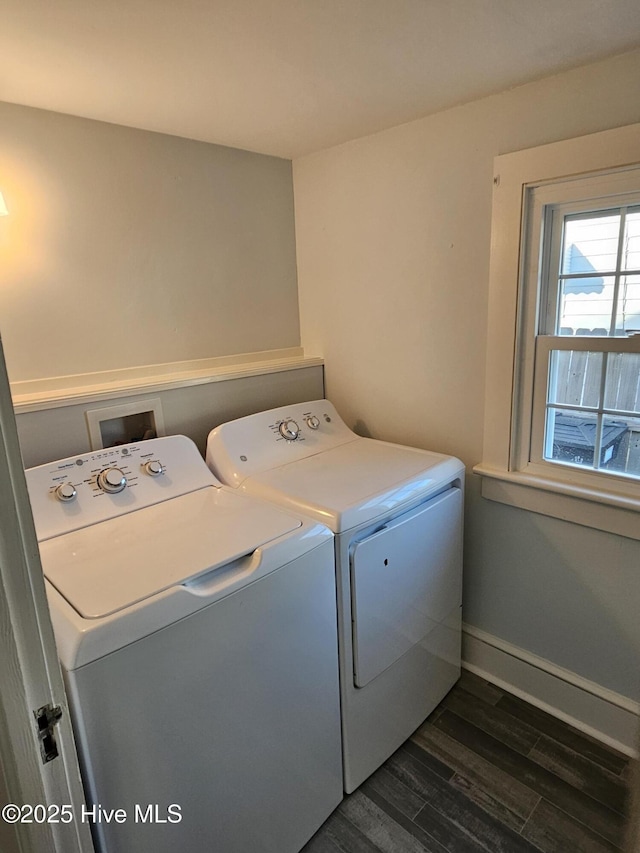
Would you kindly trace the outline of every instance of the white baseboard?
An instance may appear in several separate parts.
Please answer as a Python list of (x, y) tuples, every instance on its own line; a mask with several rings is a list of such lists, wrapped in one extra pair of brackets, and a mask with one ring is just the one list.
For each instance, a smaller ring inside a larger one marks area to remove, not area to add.
[(640, 704), (522, 649), (472, 626), (463, 624), (462, 663), (463, 667), (593, 737), (634, 758), (638, 758)]

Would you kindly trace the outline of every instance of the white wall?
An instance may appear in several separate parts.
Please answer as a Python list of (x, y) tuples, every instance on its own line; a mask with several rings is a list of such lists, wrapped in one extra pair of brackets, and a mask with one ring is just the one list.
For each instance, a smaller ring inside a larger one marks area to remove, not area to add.
[[(324, 356), (327, 395), (362, 433), (455, 454), (469, 467), (482, 460), (483, 414), (493, 158), (501, 153), (639, 121), (636, 92), (640, 91), (640, 52), (635, 52), (469, 104), (293, 162), (302, 343), (307, 353)], [(473, 625), (627, 697), (640, 698), (636, 674), (640, 640), (637, 604), (640, 599), (640, 543), (481, 500), (476, 476), (470, 476), (468, 494), (464, 618)]]
[(299, 338), (291, 166), (289, 161), (9, 104), (0, 104), (0, 188), (11, 214), (0, 221), (0, 322), (10, 379), (16, 381), (297, 346)]

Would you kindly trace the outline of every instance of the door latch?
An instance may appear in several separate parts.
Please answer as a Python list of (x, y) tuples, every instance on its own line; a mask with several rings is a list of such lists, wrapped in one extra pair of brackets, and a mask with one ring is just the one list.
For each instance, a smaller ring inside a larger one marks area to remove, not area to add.
[(53, 705), (50, 703), (33, 712), (36, 720), (38, 736), (43, 765), (58, 757), (58, 750), (54, 730), (62, 715), (62, 708), (58, 705)]

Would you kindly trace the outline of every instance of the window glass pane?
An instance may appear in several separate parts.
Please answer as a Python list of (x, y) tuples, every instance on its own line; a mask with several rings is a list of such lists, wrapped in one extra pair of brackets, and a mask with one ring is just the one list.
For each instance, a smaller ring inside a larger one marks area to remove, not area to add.
[(628, 209), (626, 220), (623, 250), (622, 257), (622, 268), (628, 270), (640, 270), (640, 209), (636, 208)]
[(640, 354), (632, 353), (610, 353), (607, 360), (607, 371), (604, 408), (636, 413), (640, 414)]
[(548, 396), (548, 402), (578, 407), (597, 407), (599, 403), (603, 357), (602, 353), (575, 351), (564, 351), (554, 350), (551, 354)]
[(620, 214), (604, 212), (603, 213), (586, 216), (565, 217), (565, 225), (561, 274), (609, 272), (615, 271), (616, 267), (620, 220)]
[(636, 331), (640, 332), (640, 276), (622, 276), (620, 282), (616, 323), (616, 331), (626, 333)]
[(560, 304), (558, 319), (557, 333), (577, 335), (608, 335), (610, 330), (614, 291), (614, 277), (595, 276), (581, 279), (565, 279), (560, 282)]
[(601, 469), (623, 473), (631, 476), (640, 477), (640, 418), (620, 418), (605, 415), (603, 421)]
[(597, 416), (591, 413), (575, 411), (560, 410), (549, 408), (547, 414), (544, 457), (549, 460), (586, 467), (593, 469), (594, 453), (597, 425)]

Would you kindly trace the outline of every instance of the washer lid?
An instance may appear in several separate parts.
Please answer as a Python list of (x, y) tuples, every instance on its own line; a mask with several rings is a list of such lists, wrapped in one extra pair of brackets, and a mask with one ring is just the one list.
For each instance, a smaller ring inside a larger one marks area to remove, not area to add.
[(240, 488), (245, 492), (279, 504), (312, 517), (328, 526), (336, 533), (348, 530), (435, 491), (463, 474), (465, 466), (454, 457), (370, 439), (361, 438), (309, 457), (247, 478)]
[(45, 576), (76, 611), (86, 618), (99, 618), (116, 612), (168, 588), (185, 582), (252, 552), (261, 546), (302, 526), (302, 522), (272, 507), (266, 506), (220, 488), (209, 487), (43, 542), (40, 547)]

